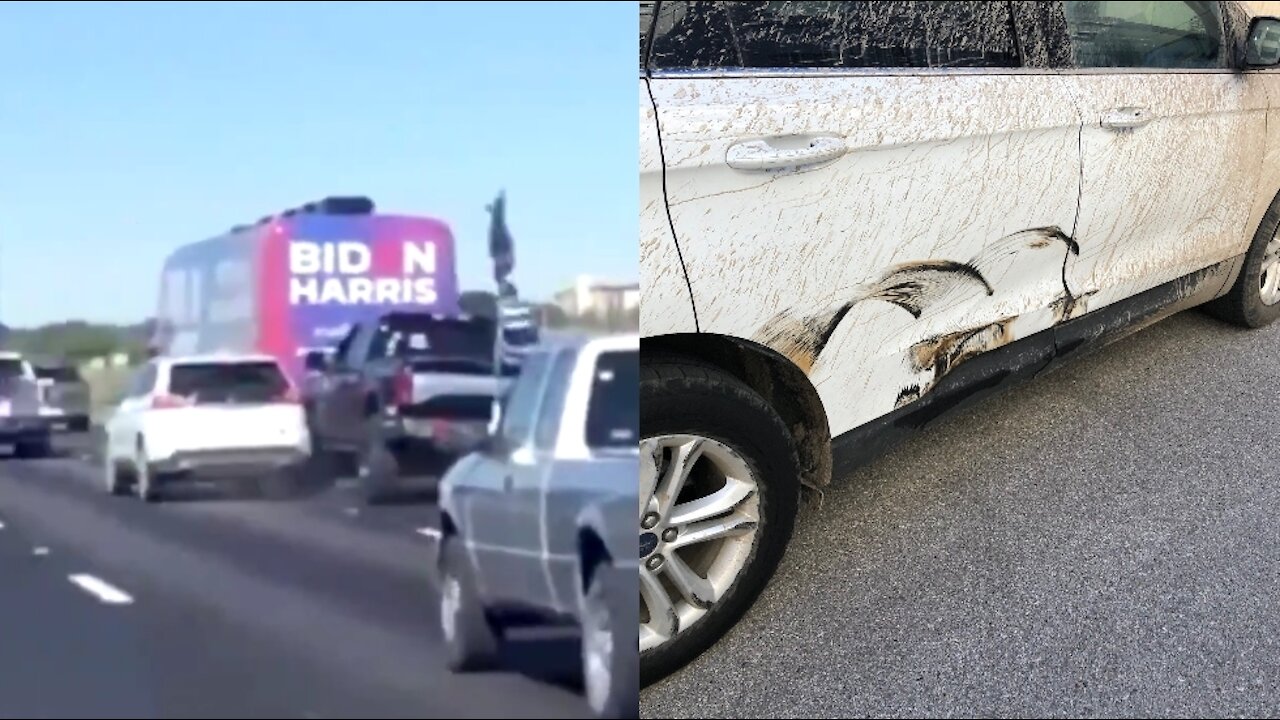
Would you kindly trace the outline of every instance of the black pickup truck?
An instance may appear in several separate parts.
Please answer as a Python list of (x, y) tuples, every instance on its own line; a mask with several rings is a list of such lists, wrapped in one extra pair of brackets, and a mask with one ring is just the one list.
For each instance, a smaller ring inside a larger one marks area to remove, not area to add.
[(495, 401), (511, 379), (495, 369), (496, 321), (484, 318), (395, 311), (370, 322), (354, 325), (331, 355), (315, 351), (306, 356), (307, 379), (303, 382), (304, 400), (315, 451), (354, 467), (368, 502), (388, 500), (402, 489), (401, 477), (420, 475), (439, 476), (455, 458), (473, 450), (487, 435)]

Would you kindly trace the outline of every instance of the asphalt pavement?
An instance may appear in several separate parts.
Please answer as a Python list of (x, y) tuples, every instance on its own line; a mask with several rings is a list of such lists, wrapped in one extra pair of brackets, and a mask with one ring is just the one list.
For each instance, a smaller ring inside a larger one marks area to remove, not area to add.
[(747, 617), (719, 645), (677, 674), (646, 690), (640, 707), (644, 717), (1272, 716), (1280, 703), (1280, 327), (1244, 332), (1193, 312), (1179, 315), (939, 423), (854, 475), (840, 478), (819, 502), (807, 501), (792, 545), (774, 581)]
[(31, 461), (12, 459), (0, 447), (0, 717), (60, 718), (331, 717), (588, 717), (581, 695), (576, 638), (533, 632), (513, 637), (504, 651), (505, 671), (463, 676), (450, 674), (442, 663), (434, 573), (428, 561), (438, 530), (438, 517), (429, 501), (367, 508), (349, 486), (321, 487), (294, 500), (263, 500), (215, 488), (187, 490), (158, 505), (107, 495), (84, 438), (62, 440), (57, 457)]

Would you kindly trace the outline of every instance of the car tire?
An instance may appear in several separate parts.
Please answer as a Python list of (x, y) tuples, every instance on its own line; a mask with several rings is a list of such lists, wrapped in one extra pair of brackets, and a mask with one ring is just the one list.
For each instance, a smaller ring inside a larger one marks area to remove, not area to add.
[(119, 463), (112, 459), (104, 452), (102, 465), (103, 469), (104, 485), (108, 494), (114, 496), (125, 496), (129, 491), (129, 486), (121, 479)]
[(441, 576), (439, 592), (441, 630), (444, 641), (446, 665), (453, 672), (458, 673), (483, 671), (493, 669), (498, 665), (501, 640), (499, 632), (488, 616), (477, 590), (469, 561), (462, 543), (456, 537), (442, 539), (441, 558)]
[[(724, 636), (753, 604), (775, 572), (791, 538), (799, 499), (799, 460), (792, 438), (780, 416), (759, 394), (737, 378), (713, 366), (676, 357), (642, 357), (640, 396), (641, 448), (661, 437), (697, 435), (724, 449), (716, 451), (731, 456), (754, 479), (755, 489), (749, 501), (755, 503), (755, 524), (743, 523), (752, 538), (750, 549), (738, 553), (736, 563), (742, 563), (735, 576), (726, 580), (702, 615), (682, 629), (675, 604), (670, 614), (676, 631), (659, 645), (646, 648), (640, 655), (640, 680), (644, 687), (686, 665)], [(641, 561), (641, 589), (658, 587), (646, 581), (649, 558)]]
[(26, 459), (40, 459), (48, 457), (52, 451), (52, 445), (51, 438), (47, 435), (40, 439), (32, 441), (24, 441), (17, 444), (15, 448), (15, 453), (19, 458)]
[[(1223, 321), (1247, 328), (1259, 328), (1269, 325), (1280, 317), (1280, 295), (1271, 295), (1271, 305), (1264, 296), (1264, 285), (1270, 278), (1274, 282), (1280, 278), (1280, 194), (1272, 202), (1262, 219), (1247, 252), (1238, 278), (1226, 295), (1203, 306), (1207, 313)], [(1272, 279), (1268, 272), (1278, 277)]]
[(134, 489), (139, 499), (147, 503), (158, 503), (162, 499), (157, 480), (155, 469), (150, 461), (143, 443), (139, 440), (137, 451), (134, 462)]
[(359, 480), (366, 504), (375, 505), (386, 503), (395, 497), (399, 479), (399, 466), (394, 455), (389, 450), (379, 431), (375, 428), (368, 433), (368, 440), (358, 459), (358, 471)]
[(265, 473), (257, 482), (256, 489), (258, 495), (267, 500), (278, 501), (290, 500), (297, 496), (305, 478), (306, 468), (305, 464), (300, 463), (279, 468)]
[(602, 563), (591, 575), (590, 583), (579, 599), (582, 637), (583, 684), (589, 707), (598, 718), (638, 718), (640, 685), (635, 634), (630, 632), (631, 620), (639, 614), (635, 568), (617, 568)]

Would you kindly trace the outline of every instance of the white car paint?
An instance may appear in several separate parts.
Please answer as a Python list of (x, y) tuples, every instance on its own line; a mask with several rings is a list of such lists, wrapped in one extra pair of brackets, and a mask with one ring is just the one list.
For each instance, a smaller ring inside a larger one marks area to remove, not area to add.
[[(658, 71), (641, 80), (641, 270), (644, 283), (643, 337), (689, 332), (696, 311), (696, 330), (764, 345), (789, 359), (808, 376), (823, 403), (833, 437), (875, 420), (923, 394), (958, 362), (1241, 254), (1280, 185), (1277, 143), (1279, 75), (1273, 71), (1206, 70), (942, 68), (918, 69)], [(1129, 106), (1143, 109), (1135, 127), (1103, 127), (1123, 120)], [(779, 168), (761, 168), (760, 149), (783, 156)], [(802, 166), (785, 160), (811, 148), (816, 161)], [(681, 295), (681, 268), (685, 271), (693, 297)], [(911, 301), (902, 302), (904, 283), (911, 285)]]
[(106, 423), (106, 447), (111, 461), (126, 464), (135, 460), (139, 439), (144, 442), (148, 459), (153, 462), (164, 462), (183, 452), (200, 451), (272, 449), (295, 449), (303, 456), (311, 454), (311, 442), (301, 403), (283, 402), (243, 405), (197, 405), (182, 407), (156, 407), (157, 400), (167, 396), (171, 371), (174, 366), (195, 363), (277, 362), (274, 357), (263, 355), (218, 354), (154, 359), (139, 371), (134, 380), (154, 368), (155, 382), (144, 387), (134, 384), (135, 393), (121, 401)]

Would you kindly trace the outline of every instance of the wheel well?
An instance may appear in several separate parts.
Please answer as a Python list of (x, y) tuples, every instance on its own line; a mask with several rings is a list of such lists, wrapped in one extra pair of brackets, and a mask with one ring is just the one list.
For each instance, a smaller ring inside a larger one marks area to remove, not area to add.
[(776, 410), (790, 431), (800, 459), (801, 482), (806, 486), (820, 488), (830, 484), (832, 470), (831, 437), (825, 409), (817, 392), (808, 378), (799, 368), (776, 351), (749, 341), (722, 335), (700, 333), (661, 336), (642, 339), (642, 351), (647, 355), (658, 353), (680, 355), (711, 364), (748, 385)]
[(596, 532), (588, 528), (580, 528), (578, 532), (577, 544), (581, 576), (579, 579), (582, 583), (581, 587), (584, 592), (588, 590), (596, 570), (603, 564), (613, 562), (605, 545)]

